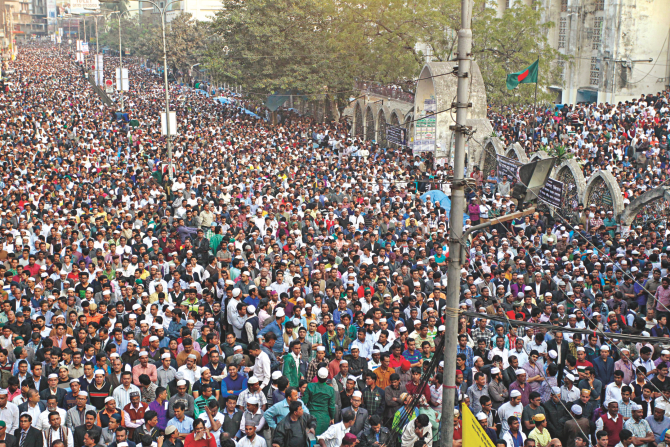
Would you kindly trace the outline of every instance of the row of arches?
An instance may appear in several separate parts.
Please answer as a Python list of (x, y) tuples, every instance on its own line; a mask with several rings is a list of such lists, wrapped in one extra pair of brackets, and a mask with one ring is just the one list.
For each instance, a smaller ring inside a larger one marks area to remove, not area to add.
[(388, 126), (402, 126), (408, 129), (408, 135), (411, 135), (413, 130), (413, 113), (410, 105), (408, 110), (404, 111), (399, 108), (391, 108), (385, 105), (376, 103), (366, 103), (364, 100), (360, 99), (354, 103), (352, 134), (363, 139), (377, 143), (382, 147), (386, 147), (389, 145), (386, 132)]
[[(612, 211), (614, 218), (623, 225), (629, 226), (643, 209), (655, 201), (659, 196), (670, 198), (670, 193), (666, 194), (650, 191), (633, 202), (624, 211), (624, 205), (622, 192), (616, 179), (609, 171), (600, 170), (590, 177), (587, 182), (579, 165), (575, 160), (569, 159), (554, 168), (551, 177), (562, 182), (564, 187), (562, 200), (560, 208), (552, 210), (559, 213), (568, 221), (573, 219), (577, 213), (577, 205), (581, 202), (587, 209), (591, 203), (596, 204), (598, 208), (607, 211)], [(479, 165), (487, 174), (492, 169), (497, 171), (498, 161), (498, 155), (505, 156), (526, 163), (534, 161), (539, 158), (548, 158), (547, 154), (542, 151), (535, 152), (529, 157), (517, 142), (505, 148), (498, 138), (488, 138), (484, 145)]]

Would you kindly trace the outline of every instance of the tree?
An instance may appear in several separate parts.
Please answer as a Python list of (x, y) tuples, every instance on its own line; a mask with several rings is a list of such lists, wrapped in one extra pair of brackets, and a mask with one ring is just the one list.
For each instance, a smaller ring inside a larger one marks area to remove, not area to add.
[(473, 23), (473, 53), (484, 78), (488, 102), (496, 106), (516, 104), (532, 104), (534, 100), (535, 84), (522, 84), (512, 91), (506, 90), (506, 77), (508, 73), (516, 72), (530, 65), (539, 58), (538, 101), (549, 100), (554, 96), (547, 90), (550, 85), (560, 84), (560, 72), (557, 61), (566, 58), (548, 45), (547, 33), (555, 25), (551, 22), (542, 23), (541, 10), (534, 5), (530, 7), (518, 2), (512, 7), (506, 9), (501, 17), (496, 17), (493, 9), (485, 8)]
[[(426, 61), (453, 61), (457, 42), (457, 31), (460, 27), (460, 0), (365, 0), (229, 0), (217, 15), (211, 26), (219, 40), (210, 39), (210, 45), (205, 53), (206, 66), (218, 81), (242, 85), (244, 89), (262, 96), (280, 90), (289, 90), (316, 98), (342, 99), (352, 95), (355, 79), (399, 85), (412, 92), (415, 80)], [(529, 7), (520, 3), (506, 9), (501, 18), (484, 0), (476, 0), (473, 10), (473, 58), (480, 66), (490, 103), (498, 105), (532, 103), (535, 86), (525, 85), (511, 92), (505, 89), (505, 76), (531, 64), (541, 54), (538, 100), (549, 99), (548, 86), (560, 82), (557, 61), (564, 57), (548, 46), (547, 33), (554, 23), (542, 23), (541, 11), (535, 6)]]
[[(245, 90), (262, 95), (270, 94), (276, 91), (286, 90), (314, 97), (335, 96), (339, 90), (351, 90), (353, 79), (351, 72), (352, 61), (335, 43), (333, 33), (338, 32), (337, 19), (330, 0), (247, 0), (226, 2), (223, 10), (218, 12), (212, 24), (212, 31), (221, 38), (214, 43), (214, 50), (209, 52), (206, 65), (220, 80), (241, 85)], [(222, 51), (224, 46), (228, 49), (227, 54)]]

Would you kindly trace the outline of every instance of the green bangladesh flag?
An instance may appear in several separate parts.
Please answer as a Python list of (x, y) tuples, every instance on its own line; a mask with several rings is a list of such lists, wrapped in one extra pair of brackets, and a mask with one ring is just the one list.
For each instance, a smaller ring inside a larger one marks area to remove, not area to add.
[(513, 73), (507, 75), (506, 85), (508, 90), (512, 90), (522, 83), (537, 83), (538, 75), (539, 59), (524, 70), (519, 72)]

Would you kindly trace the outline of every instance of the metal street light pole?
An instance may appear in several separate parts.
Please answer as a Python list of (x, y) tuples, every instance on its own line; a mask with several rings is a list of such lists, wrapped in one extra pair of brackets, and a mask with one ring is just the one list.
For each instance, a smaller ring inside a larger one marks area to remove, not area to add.
[[(121, 11), (112, 11), (109, 15), (104, 17), (110, 17), (116, 13), (118, 20), (119, 46), (119, 79), (120, 77), (119, 85), (121, 88), (119, 89), (121, 108), (121, 112), (124, 112), (123, 79), (123, 65), (122, 50), (123, 52), (122, 44), (121, 21), (121, 16), (126, 13), (131, 12), (147, 10), (151, 10), (154, 8), (141, 8), (141, 9)], [(96, 46), (97, 44), (97, 20), (96, 22)], [(97, 52), (97, 46), (96, 49)]]
[(195, 63), (197, 64), (192, 65), (189, 70), (189, 77), (191, 78), (191, 82), (193, 80), (192, 71), (194, 67), (201, 65), (200, 63)]
[(169, 2), (162, 8), (155, 2), (152, 0), (145, 0), (152, 5), (161, 13), (161, 20), (163, 43), (164, 75), (165, 98), (166, 130), (167, 147), (169, 163), (168, 168), (168, 176), (171, 180), (173, 177), (173, 154), (171, 138), (170, 123), (169, 87), (168, 82), (167, 50), (166, 52), (165, 15), (167, 9), (171, 4), (180, 2), (180, 0), (174, 0)]
[[(460, 271), (464, 246), (462, 241), (463, 233), (463, 216), (465, 205), (464, 191), (465, 187), (464, 171), (465, 165), (465, 142), (469, 131), (466, 125), (469, 105), (470, 73), (472, 46), (472, 35), (471, 24), (473, 0), (461, 0), (461, 28), (458, 32), (458, 60), (456, 116), (456, 123), (451, 128), (456, 135), (454, 157), (452, 192), (452, 204), (449, 224), (449, 253), (450, 261), (447, 274), (447, 301), (445, 311), (445, 326), (444, 361), (449, 362), (456, 358), (458, 330), (458, 309), (460, 294)], [(456, 368), (450, 364), (444, 372), (443, 402), (442, 411), (441, 444), (445, 446), (452, 445), (454, 426), (453, 422), (455, 404), (457, 396), (456, 377)]]

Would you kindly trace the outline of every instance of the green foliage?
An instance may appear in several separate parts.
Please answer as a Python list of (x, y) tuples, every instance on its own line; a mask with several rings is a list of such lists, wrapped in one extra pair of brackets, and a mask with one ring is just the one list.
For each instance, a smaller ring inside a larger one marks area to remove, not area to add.
[[(206, 65), (215, 79), (240, 85), (247, 91), (264, 94), (287, 88), (306, 95), (321, 95), (351, 89), (353, 81), (353, 61), (339, 44), (332, 34), (340, 28), (331, 2), (316, 0), (246, 0), (226, 2), (223, 10), (218, 12), (211, 26), (212, 30), (219, 38), (207, 54)], [(230, 51), (226, 55), (224, 47)]]
[[(170, 68), (186, 75), (191, 66), (201, 61), (202, 57), (206, 54), (210, 40), (209, 25), (205, 23), (194, 20), (190, 14), (181, 13), (172, 19), (166, 27), (167, 55), (167, 61)], [(122, 41), (124, 50), (129, 48), (132, 54), (141, 56), (161, 65), (163, 61), (163, 36), (159, 15), (146, 14), (129, 18), (123, 17), (121, 21)], [(108, 45), (118, 51), (118, 20), (112, 17), (106, 32), (100, 36), (101, 43)]]
[(570, 153), (565, 146), (561, 145), (550, 145), (541, 147), (540, 150), (544, 152), (549, 156), (556, 159), (555, 165), (557, 166), (567, 160), (574, 158), (574, 154)]
[[(343, 107), (348, 97), (354, 95), (354, 81), (394, 83), (411, 92), (422, 65), (429, 61), (453, 61), (457, 43), (457, 31), (461, 25), (461, 0), (407, 0), (400, 2), (389, 0), (323, 0), (223, 0), (223, 6), (211, 23), (196, 22), (187, 14), (179, 15), (169, 24), (167, 32), (168, 61), (171, 68), (183, 73), (193, 64), (200, 63), (217, 82), (241, 85), (244, 90), (260, 97), (279, 90), (289, 90), (317, 99), (328, 99)], [(547, 86), (560, 83), (557, 62), (563, 57), (547, 45), (547, 33), (555, 25), (541, 23), (542, 10), (535, 5), (530, 7), (520, 3), (506, 10), (501, 17), (483, 0), (474, 0), (473, 17), (473, 57), (480, 67), (490, 104), (497, 106), (533, 103), (535, 85), (522, 85), (509, 93), (505, 87), (506, 75), (529, 65), (540, 56), (540, 68), (538, 102), (552, 98)], [(163, 50), (161, 28), (155, 14), (145, 18), (122, 21), (124, 47), (155, 62), (162, 62)], [(118, 30), (114, 19), (100, 40), (113, 47), (118, 47)]]
[(473, 21), (473, 53), (482, 73), (486, 87), (488, 102), (495, 106), (532, 104), (534, 100), (535, 84), (523, 84), (511, 91), (506, 90), (506, 74), (521, 70), (540, 58), (538, 85), (538, 102), (552, 100), (555, 95), (548, 91), (548, 86), (560, 84), (560, 71), (555, 61), (566, 58), (548, 45), (547, 33), (555, 25), (551, 22), (541, 23), (542, 10), (534, 6), (530, 7), (518, 2), (513, 7), (506, 9), (501, 17), (496, 17), (493, 9), (487, 7), (476, 15)]

